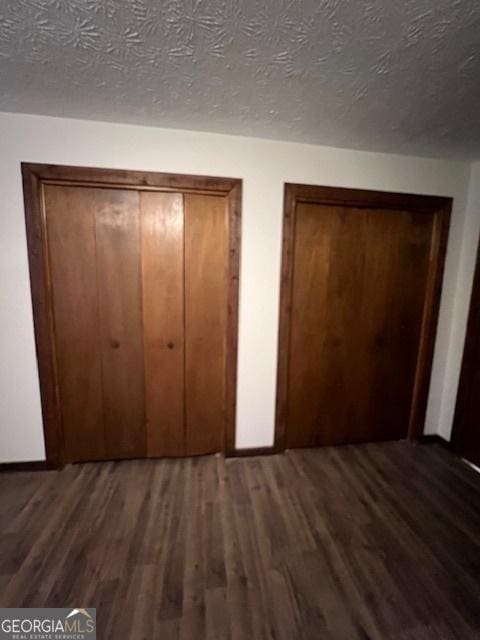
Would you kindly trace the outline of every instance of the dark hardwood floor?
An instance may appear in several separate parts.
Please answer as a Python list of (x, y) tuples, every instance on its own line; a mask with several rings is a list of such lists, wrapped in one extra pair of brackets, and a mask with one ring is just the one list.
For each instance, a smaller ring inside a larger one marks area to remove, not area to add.
[(296, 451), (269, 457), (226, 459), (214, 456), (194, 459), (70, 465), (60, 472), (0, 473), (0, 606), (97, 607), (98, 639), (166, 639), (318, 639), (361, 640), (480, 638), (480, 476), (437, 444), (414, 446), (403, 442)]

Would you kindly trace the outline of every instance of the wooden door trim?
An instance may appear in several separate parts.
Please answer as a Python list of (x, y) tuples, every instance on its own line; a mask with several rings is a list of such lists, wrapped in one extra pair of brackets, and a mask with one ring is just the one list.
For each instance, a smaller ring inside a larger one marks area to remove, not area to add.
[(224, 435), (224, 452), (228, 454), (235, 450), (235, 432), (239, 285), (241, 231), (241, 209), (242, 183), (241, 179), (120, 170), (28, 163), (21, 163), (23, 185), (27, 244), (35, 336), (47, 464), (51, 468), (61, 468), (64, 460), (64, 448), (56, 368), (55, 339), (48, 260), (48, 252), (42, 196), (42, 185), (52, 183), (68, 186), (93, 186), (109, 188), (126, 188), (216, 194), (226, 197), (229, 228), (228, 252), (228, 308), (226, 382), (226, 415)]
[(388, 209), (434, 214), (434, 218), (426, 296), (423, 312), (421, 336), (415, 376), (414, 389), (407, 437), (411, 440), (418, 440), (423, 432), (435, 343), (452, 204), (452, 198), (409, 194), (286, 183), (284, 190), (284, 203), (280, 299), (275, 434), (275, 450), (284, 450), (286, 441), (286, 407), (287, 401), (293, 276), (296, 205), (302, 202), (357, 208)]
[(36, 174), (42, 182), (51, 183), (58, 183), (66, 186), (70, 184), (75, 185), (125, 189), (130, 188), (137, 190), (146, 189), (172, 191), (215, 192), (226, 196), (241, 180), (229, 178), (222, 178), (181, 174), (163, 173), (84, 167), (28, 163), (22, 163), (22, 170), (29, 171)]

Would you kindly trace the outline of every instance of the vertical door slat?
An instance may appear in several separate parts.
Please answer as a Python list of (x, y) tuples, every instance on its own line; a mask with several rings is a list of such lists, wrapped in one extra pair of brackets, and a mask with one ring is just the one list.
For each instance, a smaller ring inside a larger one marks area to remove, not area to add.
[(183, 246), (184, 242), (183, 194), (144, 192), (140, 196), (143, 294), (143, 309), (147, 430), (147, 452), (149, 456), (181, 456), (185, 454), (184, 417), (184, 264)]
[(223, 450), (224, 426), (225, 421), (226, 339), (227, 313), (228, 309), (226, 201), (224, 197), (204, 195), (185, 194), (185, 326), (186, 434), (187, 454), (194, 455)]
[(96, 281), (94, 190), (46, 185), (44, 192), (52, 293), (57, 376), (63, 428), (65, 462), (101, 459), (105, 458), (103, 414), (101, 387), (101, 365), (98, 336), (98, 303)]
[(144, 457), (146, 452), (144, 368), (139, 213), (139, 195), (137, 191), (116, 189), (97, 189), (95, 195), (96, 213), (97, 270), (100, 317), (100, 331), (103, 377), (106, 447), (109, 458)]

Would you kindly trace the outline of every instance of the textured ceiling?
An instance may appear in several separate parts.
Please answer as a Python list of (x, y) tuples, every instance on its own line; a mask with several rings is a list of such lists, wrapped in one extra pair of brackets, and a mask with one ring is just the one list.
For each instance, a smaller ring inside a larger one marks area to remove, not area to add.
[(222, 132), (372, 150), (472, 158), (480, 156), (480, 2), (476, 0), (12, 0), (0, 0), (0, 111), (24, 112)]

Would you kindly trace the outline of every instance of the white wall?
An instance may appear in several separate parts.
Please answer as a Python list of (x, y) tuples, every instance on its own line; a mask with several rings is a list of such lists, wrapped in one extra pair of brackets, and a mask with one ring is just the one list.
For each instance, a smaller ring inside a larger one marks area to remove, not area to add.
[(452, 196), (455, 200), (433, 376), (426, 431), (448, 434), (453, 407), (453, 393), (446, 393), (456, 386), (459, 363), (459, 345), (464, 327), (468, 292), (456, 290), (457, 277), (470, 274), (474, 242), (468, 227), (475, 227), (475, 210), (471, 205), (466, 218), (466, 201), (469, 173), (467, 164), (201, 133), (21, 115), (0, 114), (0, 348), (0, 461), (18, 461), (44, 458), (44, 450), (29, 285), (20, 167), (21, 161), (227, 176), (243, 179), (243, 210), (237, 430), (237, 447), (267, 446), (273, 443), (283, 182), (293, 182)]
[[(427, 416), (428, 427), (446, 439), (450, 439), (463, 352), (471, 293), (480, 229), (480, 163), (474, 163), (472, 167), (462, 235), (452, 240), (451, 254), (458, 254), (453, 242), (461, 243), (456, 266), (457, 274), (456, 286), (445, 282), (445, 296), (451, 299), (451, 323), (448, 339), (448, 347), (444, 349), (437, 348), (435, 377), (432, 381), (429, 408)], [(447, 294), (446, 286), (451, 286)], [(441, 380), (441, 371), (445, 372)]]

